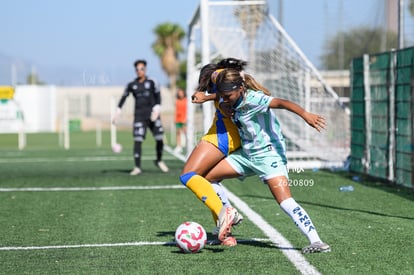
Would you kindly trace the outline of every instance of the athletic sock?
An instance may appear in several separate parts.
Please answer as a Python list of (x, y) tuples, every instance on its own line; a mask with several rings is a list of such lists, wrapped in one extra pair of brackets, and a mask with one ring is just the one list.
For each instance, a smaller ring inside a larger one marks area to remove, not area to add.
[(308, 239), (312, 243), (316, 242), (321, 241), (316, 229), (306, 211), (292, 198), (288, 198), (280, 203), (280, 208), (288, 214), (301, 231)]
[(221, 182), (213, 182), (211, 183), (216, 193), (221, 200), (223, 205), (224, 206), (228, 207), (232, 207), (232, 206), (222, 185)]
[(156, 140), (156, 161), (158, 162), (162, 160), (162, 156), (163, 150), (164, 145), (163, 140)]
[[(211, 183), (216, 193), (222, 202), (223, 206), (228, 207), (233, 207), (228, 199), (227, 195), (224, 190), (222, 185), (221, 182), (213, 182)], [(213, 216), (214, 221), (216, 222), (218, 218), (213, 211), (211, 211)]]
[(223, 206), (222, 202), (216, 193), (210, 182), (204, 178), (196, 174), (189, 173), (180, 177), (182, 183), (194, 193), (214, 214), (218, 217), (220, 211)]
[(134, 159), (135, 167), (141, 168), (141, 156), (142, 146), (142, 142), (138, 141), (135, 141), (134, 144)]

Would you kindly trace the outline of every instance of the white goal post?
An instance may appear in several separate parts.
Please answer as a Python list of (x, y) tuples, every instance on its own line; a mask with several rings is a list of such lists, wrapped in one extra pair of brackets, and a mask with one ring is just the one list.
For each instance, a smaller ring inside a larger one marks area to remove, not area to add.
[[(326, 131), (319, 133), (307, 125), (304, 121), (288, 111), (282, 110), (275, 111), (280, 122), (287, 141), (287, 153), (290, 167), (309, 168), (315, 168), (341, 166), (349, 154), (350, 150), (350, 112), (332, 88), (326, 83), (317, 70), (275, 18), (268, 11), (267, 1), (223, 1), (201, 0), (199, 5), (189, 25), (189, 32), (187, 64), (187, 94), (191, 95), (196, 87), (200, 68), (205, 64), (229, 57), (239, 58), (248, 61), (248, 66), (246, 72), (251, 74), (261, 83), (271, 91), (273, 96), (293, 101), (309, 111), (323, 115), (327, 121), (328, 127)], [(205, 132), (210, 125), (213, 115), (213, 104), (203, 104), (204, 123), (195, 123), (195, 107), (189, 98), (187, 137), (188, 137), (187, 149), (190, 153), (197, 142), (200, 135)]]

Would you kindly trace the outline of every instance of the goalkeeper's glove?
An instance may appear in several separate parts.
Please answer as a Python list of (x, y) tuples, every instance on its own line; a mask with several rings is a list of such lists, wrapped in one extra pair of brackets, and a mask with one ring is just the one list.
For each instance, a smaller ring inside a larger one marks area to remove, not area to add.
[(112, 122), (112, 124), (116, 125), (119, 118), (121, 114), (121, 108), (117, 107), (113, 116), (111, 120)]
[(157, 104), (153, 106), (151, 114), (151, 121), (155, 121), (159, 118), (160, 114), (160, 106), (161, 105)]

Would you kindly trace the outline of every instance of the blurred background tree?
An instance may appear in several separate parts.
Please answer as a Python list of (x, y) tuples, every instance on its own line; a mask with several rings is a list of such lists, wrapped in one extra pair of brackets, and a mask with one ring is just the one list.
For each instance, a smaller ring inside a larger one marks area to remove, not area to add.
[(184, 60), (180, 62), (179, 68), (179, 72), (177, 80), (177, 88), (180, 88), (186, 90), (186, 86), (187, 68), (187, 60)]
[(169, 87), (172, 94), (175, 94), (176, 89), (177, 85), (177, 78), (179, 74), (180, 70), (180, 63), (178, 57), (179, 53), (183, 52), (184, 50), (181, 44), (182, 39), (185, 37), (185, 32), (182, 27), (176, 24), (170, 23), (163, 23), (155, 26), (154, 32), (157, 36), (156, 41), (152, 44), (152, 48), (157, 56), (161, 57), (160, 58), (162, 68), (168, 76), (169, 80)]
[(39, 79), (38, 73), (34, 67), (33, 66), (31, 72), (27, 75), (26, 80), (26, 84), (33, 85), (45, 85), (45, 83)]
[[(324, 52), (321, 58), (323, 69), (328, 70), (348, 70), (351, 62), (353, 58), (359, 57), (366, 53), (371, 54), (378, 53), (383, 51), (382, 47), (384, 40), (384, 30), (381, 28), (376, 28), (374, 29), (366, 27), (362, 27), (358, 28), (355, 28), (345, 32), (339, 32), (327, 41)], [(394, 32), (389, 31), (385, 33), (385, 47), (387, 51), (393, 49), (397, 49), (398, 35)]]

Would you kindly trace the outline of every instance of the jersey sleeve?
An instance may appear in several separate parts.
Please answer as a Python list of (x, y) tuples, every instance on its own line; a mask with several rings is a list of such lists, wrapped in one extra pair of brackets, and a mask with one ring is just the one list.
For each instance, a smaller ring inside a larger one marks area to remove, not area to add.
[(129, 87), (130, 85), (128, 84), (124, 90), (124, 91), (118, 103), (118, 107), (121, 108), (124, 104), (126, 100), (129, 95), (130, 90)]
[(249, 97), (248, 101), (250, 106), (248, 107), (253, 111), (259, 113), (263, 113), (268, 111), (269, 107), (270, 104), (273, 98), (273, 97), (267, 95), (261, 92), (253, 91), (249, 91)]
[(153, 82), (153, 99), (154, 105), (161, 105), (161, 95), (160, 91), (159, 86), (156, 80), (151, 78), (150, 80)]

